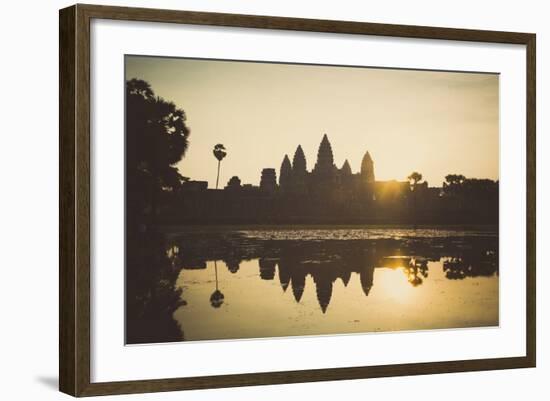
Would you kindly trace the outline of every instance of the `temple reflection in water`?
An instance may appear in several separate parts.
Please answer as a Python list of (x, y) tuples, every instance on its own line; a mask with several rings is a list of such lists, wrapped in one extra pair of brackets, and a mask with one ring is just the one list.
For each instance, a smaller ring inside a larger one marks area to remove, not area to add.
[(406, 330), (459, 327), (478, 327), (498, 325), (498, 238), (496, 233), (479, 231), (466, 232), (438, 229), (362, 229), (358, 228), (233, 230), (202, 227), (194, 230), (156, 235), (158, 249), (154, 253), (150, 237), (144, 242), (147, 246), (137, 246), (128, 266), (134, 276), (143, 278), (135, 281), (127, 289), (127, 343), (138, 343), (232, 338)]
[(197, 243), (211, 243), (204, 238), (211, 235), (205, 233), (192, 235), (198, 242), (185, 235), (173, 238), (168, 252), (175, 267), (184, 270), (206, 269), (208, 260), (221, 260), (230, 273), (237, 273), (243, 260), (257, 260), (259, 270), (258, 275), (261, 280), (279, 280), (280, 286), (285, 293), (290, 286), (295, 301), (300, 302), (306, 286), (306, 277), (310, 276), (313, 280), (320, 309), (325, 313), (331, 301), (333, 284), (339, 278), (346, 288), (354, 273), (358, 276), (364, 295), (368, 296), (374, 284), (373, 280), (375, 268), (400, 269), (406, 277), (409, 284), (414, 287), (421, 285), (428, 276), (428, 261), (441, 261), (446, 279), (462, 279), (468, 277), (491, 277), (498, 273), (497, 247), (496, 237), (462, 238), (436, 238), (429, 241), (404, 241), (389, 239), (378, 240), (286, 241), (255, 240), (238, 233), (226, 233), (216, 248), (202, 249)]

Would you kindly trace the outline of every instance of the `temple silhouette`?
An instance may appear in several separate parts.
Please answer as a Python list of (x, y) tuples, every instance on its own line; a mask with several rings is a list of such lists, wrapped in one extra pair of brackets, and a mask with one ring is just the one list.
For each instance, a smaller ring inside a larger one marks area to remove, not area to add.
[(223, 189), (208, 189), (208, 182), (189, 180), (183, 183), (173, 200), (159, 212), (161, 224), (191, 223), (196, 224), (344, 224), (356, 223), (393, 224), (498, 224), (498, 181), (472, 179), (468, 180), (468, 190), (450, 192), (451, 187), (430, 187), (427, 182), (415, 183), (414, 187), (409, 181), (376, 181), (374, 161), (367, 149), (364, 154), (359, 172), (354, 173), (347, 158), (339, 169), (335, 164), (331, 144), (326, 133), (320, 143), (315, 164), (310, 171), (302, 147), (298, 145), (291, 161), (288, 155), (284, 155), (278, 174), (274, 167), (265, 168), (260, 172), (260, 185), (243, 184), (238, 176), (232, 176)]
[[(284, 194), (292, 194), (299, 195), (312, 194), (321, 197), (325, 200), (334, 201), (342, 198), (351, 199), (358, 197), (368, 198), (375, 195), (376, 184), (374, 173), (374, 164), (368, 150), (365, 154), (362, 161), (360, 173), (353, 174), (347, 158), (340, 169), (334, 163), (332, 148), (327, 135), (325, 133), (318, 149), (317, 160), (311, 172), (308, 172), (306, 159), (302, 147), (298, 145), (291, 164), (287, 154), (285, 155), (280, 168), (279, 186), (276, 182), (275, 169), (264, 169), (261, 176), (260, 189), (273, 192), (279, 190)], [(400, 183), (395, 182), (396, 189), (400, 186), (408, 186), (408, 182)]]

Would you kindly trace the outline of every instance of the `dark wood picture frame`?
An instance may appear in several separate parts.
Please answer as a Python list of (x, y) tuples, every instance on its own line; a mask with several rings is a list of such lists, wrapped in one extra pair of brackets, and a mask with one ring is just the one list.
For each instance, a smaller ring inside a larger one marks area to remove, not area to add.
[[(536, 212), (535, 161), (536, 79), (536, 34), (381, 24), (354, 22), (195, 12), (85, 5), (76, 5), (60, 10), (59, 23), (60, 67), (59, 71), (60, 91), (60, 201), (59, 205), (60, 227), (59, 362), (59, 387), (61, 391), (74, 396), (86, 396), (255, 385), (337, 380), (470, 371), (534, 367), (536, 362), (536, 311), (535, 220)], [(351, 34), (515, 44), (526, 45), (527, 153), (527, 188), (526, 329), (526, 356), (517, 357), (373, 366), (211, 376), (94, 383), (90, 382), (90, 169), (90, 23), (93, 18), (119, 20), (156, 22)]]

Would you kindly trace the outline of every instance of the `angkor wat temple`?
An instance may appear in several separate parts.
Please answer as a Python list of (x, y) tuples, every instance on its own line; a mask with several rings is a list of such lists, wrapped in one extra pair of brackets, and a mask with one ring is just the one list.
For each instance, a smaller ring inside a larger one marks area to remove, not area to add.
[(261, 178), (260, 190), (274, 192), (279, 190), (283, 193), (301, 196), (310, 195), (318, 196), (327, 201), (335, 201), (345, 198), (349, 200), (356, 197), (371, 197), (374, 183), (375, 183), (374, 170), (374, 164), (368, 150), (365, 154), (362, 161), (360, 173), (353, 174), (347, 158), (341, 168), (337, 168), (333, 159), (332, 147), (325, 133), (319, 147), (316, 164), (311, 172), (307, 172), (307, 164), (302, 147), (298, 145), (291, 164), (290, 159), (285, 155), (280, 168), (279, 185), (276, 184), (276, 174), (274, 169), (263, 169)]
[(326, 133), (318, 147), (317, 160), (312, 170), (308, 170), (303, 148), (299, 144), (291, 161), (286, 154), (281, 163), (278, 178), (275, 168), (264, 168), (261, 172), (260, 185), (243, 184), (237, 176), (232, 176), (223, 190), (208, 189), (207, 181), (188, 181), (183, 184), (175, 204), (168, 206), (167, 213), (163, 213), (171, 223), (216, 224), (337, 224), (369, 223), (377, 224), (488, 223), (498, 223), (498, 183), (488, 180), (478, 180), (486, 188), (481, 191), (470, 191), (469, 196), (445, 193), (441, 187), (429, 187), (427, 181), (413, 186), (407, 181), (376, 181), (373, 160), (368, 151), (364, 154), (359, 172), (354, 173), (347, 159), (340, 168), (335, 165), (332, 148)]

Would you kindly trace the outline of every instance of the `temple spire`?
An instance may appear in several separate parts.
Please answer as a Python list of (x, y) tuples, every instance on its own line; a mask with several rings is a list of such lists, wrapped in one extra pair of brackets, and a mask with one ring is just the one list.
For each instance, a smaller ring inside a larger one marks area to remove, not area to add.
[(340, 170), (342, 175), (345, 176), (350, 176), (352, 175), (352, 171), (349, 163), (347, 159), (346, 159)]
[(290, 160), (288, 156), (289, 155), (285, 155), (282, 163), (280, 169), (279, 181), (279, 185), (282, 190), (285, 190), (289, 188), (291, 180), (292, 172), (292, 168)]
[(362, 160), (361, 167), (361, 174), (363, 178), (366, 182), (371, 183), (375, 181), (374, 170), (374, 164), (372, 159), (368, 151), (367, 151), (364, 156)]
[(318, 150), (317, 161), (313, 170), (314, 173), (323, 174), (331, 173), (335, 170), (333, 154), (331, 145), (327, 135), (324, 134)]
[(317, 152), (317, 163), (315, 163), (315, 168), (314, 166), (313, 171), (318, 172), (325, 172), (329, 171), (333, 168), (334, 164), (334, 157), (332, 154), (332, 147), (328, 138), (327, 134), (325, 134), (322, 139)]
[(301, 146), (302, 145), (298, 145), (293, 158), (291, 177), (290, 183), (292, 192), (304, 194), (307, 190), (307, 179), (308, 175), (305, 155)]
[(320, 278), (319, 276), (316, 281), (314, 277), (316, 285), (316, 291), (318, 302), (323, 314), (325, 313), (329, 305), (331, 298), (333, 286), (332, 280), (328, 277), (324, 277), (321, 272)]
[(301, 146), (302, 145), (298, 145), (293, 158), (292, 168), (294, 172), (303, 172), (307, 171), (307, 167), (305, 155)]

